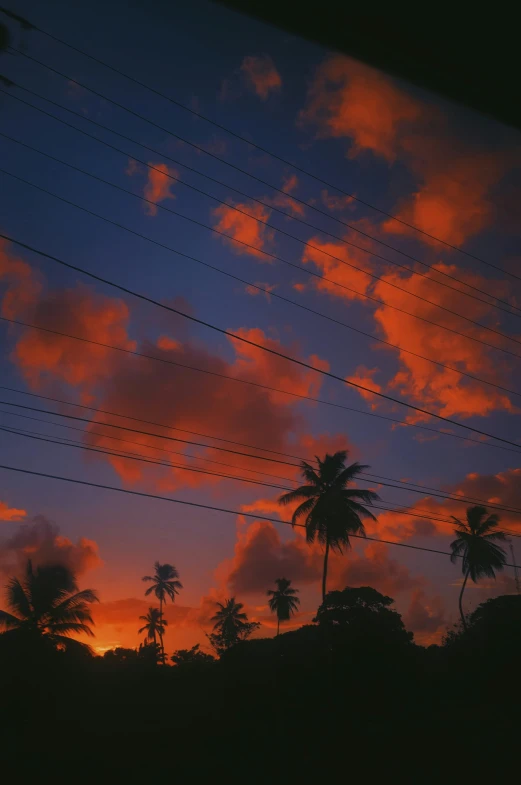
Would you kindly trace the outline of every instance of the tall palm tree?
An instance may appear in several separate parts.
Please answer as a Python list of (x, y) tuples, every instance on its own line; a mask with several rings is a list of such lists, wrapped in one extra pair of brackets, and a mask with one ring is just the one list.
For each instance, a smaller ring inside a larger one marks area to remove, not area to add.
[(221, 650), (225, 650), (241, 640), (243, 640), (250, 636), (253, 631), (260, 626), (258, 622), (249, 622), (247, 615), (243, 610), (243, 604), (236, 602), (234, 596), (223, 603), (216, 602), (219, 609), (211, 619), (214, 623), (214, 633), (210, 637), (212, 644)]
[(451, 563), (456, 563), (458, 559), (462, 557), (462, 570), (464, 577), (459, 597), (459, 608), (464, 630), (467, 626), (462, 604), (463, 595), (468, 578), (476, 583), (479, 578), (484, 576), (495, 578), (495, 572), (503, 569), (506, 561), (505, 551), (494, 541), (505, 541), (506, 537), (504, 533), (496, 529), (499, 523), (499, 517), (495, 514), (489, 515), (486, 508), (478, 505), (467, 509), (466, 518), (464, 522), (452, 516), (457, 526), (454, 532), (457, 538), (451, 544)]
[(91, 589), (79, 591), (74, 574), (69, 569), (62, 566), (42, 566), (34, 568), (30, 559), (28, 560), (23, 580), (12, 577), (6, 586), (7, 603), (12, 613), (0, 610), (0, 625), (7, 631), (16, 631), (28, 633), (32, 639), (48, 640), (53, 646), (71, 647), (71, 645), (88, 649), (87, 645), (77, 641), (71, 642), (69, 636), (80, 633), (93, 637), (94, 633), (89, 625), (94, 624), (89, 607), (92, 603), (99, 601), (96, 593)]
[[(141, 579), (146, 582), (152, 582), (153, 585), (146, 590), (145, 596), (149, 596), (153, 592), (158, 599), (160, 604), (160, 609), (159, 609), (161, 621), (163, 622), (163, 605), (169, 597), (173, 603), (175, 600), (175, 595), (183, 588), (182, 584), (179, 580), (179, 574), (177, 570), (173, 565), (167, 564), (160, 564), (157, 560), (154, 565), (155, 571), (153, 576), (145, 576)], [(158, 630), (160, 640), (162, 661), (165, 662), (165, 656), (163, 640), (163, 631)]]
[(142, 621), (146, 624), (138, 630), (138, 634), (146, 633), (146, 641), (151, 642), (153, 641), (155, 647), (157, 647), (157, 635), (161, 638), (164, 634), (165, 628), (168, 625), (166, 620), (161, 619), (160, 609), (151, 607), (146, 615), (138, 617)]
[(347, 451), (340, 451), (332, 455), (326, 454), (324, 460), (316, 459), (318, 467), (314, 468), (306, 462), (302, 462), (301, 469), (303, 477), (308, 483), (279, 497), (280, 505), (287, 505), (297, 502), (302, 502), (293, 513), (292, 524), (297, 525), (303, 520), (306, 530), (306, 538), (309, 544), (316, 540), (325, 547), (322, 586), (322, 599), (325, 600), (329, 549), (340, 553), (350, 545), (349, 535), (365, 536), (365, 530), (361, 517), (369, 517), (376, 521), (375, 517), (364, 505), (378, 500), (379, 496), (371, 490), (347, 487), (359, 474), (369, 467), (356, 462), (346, 467)]
[(298, 594), (298, 590), (291, 587), (291, 581), (285, 578), (279, 578), (274, 582), (278, 585), (276, 590), (267, 589), (267, 594), (270, 598), (268, 602), (271, 611), (277, 613), (277, 637), (279, 634), (280, 622), (289, 620), (291, 615), (297, 611), (300, 604), (300, 599), (294, 595)]

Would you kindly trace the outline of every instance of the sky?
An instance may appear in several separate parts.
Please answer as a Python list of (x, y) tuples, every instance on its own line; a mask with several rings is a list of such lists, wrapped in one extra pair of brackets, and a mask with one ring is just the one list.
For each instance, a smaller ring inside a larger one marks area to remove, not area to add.
[[(261, 625), (256, 635), (274, 635), (277, 626), (266, 605), (266, 591), (278, 577), (288, 577), (300, 591), (301, 608), (286, 629), (310, 622), (320, 601), (321, 548), (307, 545), (301, 531), (283, 524), (292, 511), (278, 506), (281, 487), (295, 487), (299, 460), (344, 449), (372, 475), (521, 509), (521, 462), (515, 448), (434, 418), (438, 415), (518, 444), (521, 300), (519, 226), (521, 143), (517, 132), (350, 59), (202, 0), (175, 6), (92, 2), (88, 9), (55, 0), (49, 3), (19, 2), (14, 10), (34, 24), (172, 98), (171, 102), (37, 31), (13, 32), (16, 51), (1, 55), (1, 74), (15, 84), (1, 92), (1, 232), (11, 238), (316, 369), (300, 366), (117, 290), (5, 240), (0, 240), (0, 316), (54, 330), (54, 334), (0, 321), (0, 380), (0, 428), (0, 451), (1, 464), (232, 510), (233, 514), (0, 470), (0, 580), (20, 572), (29, 557), (38, 565), (58, 561), (74, 568), (81, 588), (96, 588), (101, 602), (94, 608), (96, 652), (138, 644), (139, 618), (150, 606), (141, 577), (152, 572), (155, 560), (176, 565), (184, 588), (167, 611), (166, 650), (206, 643), (216, 602), (234, 595)], [(467, 504), (382, 485), (373, 478), (359, 484), (379, 491), (382, 509), (366, 532), (391, 544), (356, 541), (348, 553), (332, 556), (328, 588), (370, 585), (390, 596), (419, 643), (437, 642), (456, 619), (461, 570), (445, 556), (402, 547), (397, 543), (447, 551), (452, 538), (451, 516), (464, 517)], [(496, 594), (516, 591), (509, 567), (496, 581), (467, 586), (467, 610)], [(501, 526), (521, 535), (521, 516), (501, 511)], [(109, 451), (135, 452), (161, 465), (105, 454)], [(520, 540), (512, 537), (515, 558), (521, 564)], [(413, 409), (372, 394), (370, 390), (401, 400)], [(84, 451), (62, 439), (106, 452)], [(178, 469), (178, 463), (215, 474)], [(80, 416), (69, 421), (49, 412)], [(347, 384), (320, 374), (328, 370)], [(60, 332), (99, 343), (79, 342)]]

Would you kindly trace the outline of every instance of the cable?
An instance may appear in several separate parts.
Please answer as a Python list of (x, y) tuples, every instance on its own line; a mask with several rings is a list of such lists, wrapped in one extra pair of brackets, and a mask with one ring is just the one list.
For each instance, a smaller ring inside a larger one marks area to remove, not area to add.
[[(251, 469), (236, 465), (201, 457), (182, 451), (169, 450), (150, 444), (129, 440), (87, 429), (64, 424), (15, 412), (0, 409), (0, 413), (7, 414), (11, 416), (30, 420), (65, 429), (77, 431), (88, 436), (98, 436), (104, 439), (112, 440), (163, 452), (168, 454), (177, 455), (207, 463), (233, 468), (264, 476), (289, 482), (297, 482), (291, 478), (264, 472), (257, 469)], [(75, 406), (81, 406), (78, 404), (68, 404)]]
[(450, 424), (471, 431), (487, 438), (491, 438), (519, 449), (521, 445), (506, 439), (494, 435), (435, 413), (380, 392), (376, 392), (363, 385), (353, 382), (335, 374), (283, 353), (250, 340), (244, 337), (199, 318), (185, 313), (180, 310), (116, 283), (56, 257), (46, 253), (4, 234), (0, 233), (3, 238), (52, 261), (126, 293), (181, 317), (245, 344), (256, 348), (266, 353), (286, 360), (296, 365), (318, 373), (325, 377), (333, 379), (356, 389), (363, 390), (384, 399)]
[[(486, 261), (477, 256), (433, 235), (406, 221), (336, 186), (287, 160), (258, 144), (223, 125), (207, 117), (193, 108), (189, 107), (130, 75), (81, 49), (72, 45), (39, 27), (33, 27), (40, 33), (68, 48), (101, 65), (178, 107), (200, 118), (248, 145), (257, 149), (278, 161), (313, 179), (317, 182), (340, 193), (410, 229), (415, 231), (485, 265), (512, 277), (517, 280), (521, 280), (521, 277), (492, 263)], [(295, 197), (290, 197), (298, 201)], [(219, 159), (226, 163), (223, 159)], [(335, 219), (342, 223), (339, 219)]]
[[(227, 475), (184, 465), (175, 464), (158, 461), (136, 453), (122, 452), (116, 452), (93, 447), (71, 440), (60, 440), (55, 437), (45, 438), (50, 434), (39, 434), (22, 429), (5, 426), (0, 426), (1, 431), (49, 443), (95, 452), (114, 457), (119, 457), (162, 466), (205, 474), (254, 484), (286, 491), (292, 491), (290, 487), (266, 483), (232, 475)], [(394, 512), (405, 515), (453, 525), (452, 519), (432, 515), (431, 511), (426, 511), (416, 508), (412, 511), (407, 509), (402, 506), (398, 507), (381, 506), (370, 504), (376, 509), (388, 512)]]
[[(199, 226), (226, 238), (231, 241), (238, 243), (277, 260), (307, 272), (306, 268), (303, 268), (271, 253), (266, 252), (257, 247), (233, 237), (217, 229), (195, 219), (187, 216), (165, 205), (157, 203), (109, 181), (81, 168), (67, 162), (41, 150), (14, 138), (6, 134), (0, 132), (1, 136), (17, 144), (71, 169), (133, 197), (134, 198), (152, 205), (169, 213)], [(413, 297), (436, 307), (454, 316), (456, 316), (480, 328), (506, 339), (521, 345), (521, 341), (500, 331), (482, 324), (444, 306), (433, 302), (425, 298), (375, 275), (344, 261), (337, 257), (314, 246), (299, 238), (295, 238), (282, 230), (271, 227), (284, 234), (311, 248), (313, 248), (351, 268), (367, 275)], [(38, 189), (77, 208), (85, 211), (97, 217), (110, 223), (115, 223), (107, 219), (82, 207), (71, 201), (58, 196), (54, 193), (21, 178), (17, 178)], [(163, 175), (198, 192), (210, 196), (204, 192), (188, 184), (169, 174), (165, 174), (162, 170), (149, 164), (143, 164), (151, 169), (159, 172)], [(196, 259), (197, 262), (242, 282), (266, 292), (262, 287), (246, 282), (239, 278), (223, 271), (219, 268), (208, 264)], [(447, 329), (464, 337), (474, 340), (471, 336), (456, 331), (434, 322), (428, 322), (444, 329)], [(281, 299), (294, 304), (298, 307), (306, 307), (275, 294), (272, 296), (277, 296)], [(413, 317), (426, 321), (417, 315), (406, 311), (401, 311)], [(521, 314), (517, 315), (503, 309), (498, 306), (493, 306), (512, 315), (521, 318)], [(376, 300), (376, 302), (382, 303), (388, 307), (401, 310), (390, 305), (384, 301)], [(355, 290), (351, 290), (368, 299), (375, 299)], [(209, 197), (223, 204), (228, 206), (227, 203), (212, 196)], [(486, 343), (484, 344), (488, 346), (503, 351), (500, 347)], [(268, 226), (268, 222), (257, 218), (251, 220), (256, 220)], [(335, 285), (338, 285), (336, 281), (319, 276), (325, 280), (328, 280)], [(246, 212), (239, 210), (237, 211), (251, 218), (253, 217)], [(17, 176), (5, 170), (0, 170), (14, 177)], [(488, 305), (493, 305), (483, 300), (478, 300)], [(426, 276), (422, 276), (431, 281), (435, 280)], [(138, 162), (143, 163), (140, 159), (133, 158)], [(173, 249), (169, 249), (176, 253), (180, 253)], [(428, 358), (421, 358), (430, 361)], [(462, 293), (459, 289), (457, 293)], [(124, 157), (128, 157), (126, 153)], [(123, 228), (118, 224), (114, 224)]]
[[(441, 489), (409, 483), (405, 483), (416, 487), (412, 488), (406, 487), (403, 482), (394, 478), (372, 474), (365, 472), (358, 476), (366, 482), (373, 482), (390, 487), (423, 495), (437, 496), (441, 498), (463, 504), (472, 503), (479, 503), (496, 510), (504, 511), (513, 514), (521, 514), (521, 509), (490, 503), (486, 500), (473, 498), (466, 496), (456, 496), (445, 493)], [(182, 452), (168, 450), (141, 442), (136, 442), (90, 430), (62, 424), (47, 420), (0, 409), (2, 413), (17, 417), (77, 431), (89, 435), (93, 435), (177, 455), (181, 455), (203, 461), (240, 469), (244, 471), (244, 467), (240, 467), (213, 460), (205, 459)], [(87, 408), (93, 411), (109, 414), (125, 418), (126, 416), (93, 407), (14, 389), (0, 386), (3, 389), (21, 393), (26, 395), (80, 408)], [(236, 441), (197, 432), (187, 431), (191, 434), (224, 441), (235, 445), (257, 450), (262, 450), (301, 461), (313, 462), (312, 460), (299, 457)], [(245, 470), (287, 482), (297, 482), (297, 480), (284, 476), (268, 474), (257, 470)], [(172, 430), (186, 431), (162, 424), (152, 423), (157, 426)], [(146, 423), (150, 421), (129, 418)], [(61, 417), (60, 413), (51, 412), (54, 415)], [(435, 491), (426, 495), (425, 491), (430, 492)], [(124, 430), (126, 426), (119, 426)], [(389, 483), (402, 483), (398, 485)], [(381, 482), (383, 480), (391, 482)], [(299, 466), (294, 464), (288, 465)]]
[[(221, 512), (273, 523), (291, 525), (291, 522), (247, 512), (228, 509), (210, 505), (167, 497), (140, 491), (134, 491), (75, 478), (70, 478), (7, 465), (0, 465), (0, 469), (76, 484), (147, 498), (193, 507)], [(365, 540), (448, 556), (453, 554), (439, 550), (417, 546), (407, 543), (396, 542), (368, 536), (349, 534), (351, 538)], [(295, 526), (305, 528), (305, 524), (295, 524)], [(505, 563), (505, 567), (512, 567), (515, 565)]]
[[(92, 124), (144, 148), (186, 169), (222, 186), (226, 187), (242, 196), (283, 215), (308, 227), (316, 231), (329, 236), (348, 246), (352, 247), (377, 258), (387, 263), (408, 271), (413, 275), (421, 277), (434, 284), (442, 286), (465, 296), (495, 308), (512, 316), (521, 317), (521, 309), (502, 299), (489, 294), (481, 289), (466, 282), (441, 270), (437, 269), (434, 265), (430, 265), (415, 257), (393, 248), (397, 252), (401, 253), (408, 258), (430, 270), (434, 270), (437, 274), (441, 275), (482, 294), (489, 298), (489, 300), (484, 300), (461, 289), (450, 285), (431, 277), (425, 273), (421, 273), (406, 265), (401, 264), (368, 249), (353, 243), (339, 236), (326, 231), (296, 216), (286, 212), (274, 205), (270, 204), (230, 186), (217, 179), (203, 173), (198, 170), (183, 163), (132, 138), (118, 132), (106, 126), (62, 105), (20, 85), (14, 85), (28, 93), (59, 107), (64, 110)], [(169, 173), (159, 169), (151, 164), (133, 156), (131, 156), (135, 161), (152, 170), (158, 171), (164, 176), (176, 182), (223, 205), (264, 225), (268, 226), (272, 229), (312, 249), (317, 250), (321, 253), (343, 264), (356, 270), (361, 270), (361, 269), (333, 254), (315, 246), (310, 243), (287, 232), (269, 223), (269, 221), (258, 217), (254, 217), (249, 213), (244, 210), (192, 185)], [(117, 147), (105, 141), (50, 113), (18, 97), (7, 91), (0, 88), (1, 92), (35, 110), (90, 138), (123, 155), (128, 158), (129, 154)], [(490, 302), (490, 299), (494, 300), (498, 303), (506, 305), (508, 309), (495, 304), (494, 302)], [(20, 144), (25, 144), (6, 135), (7, 138)], [(70, 165), (59, 159), (48, 156), (65, 165)], [(35, 150), (43, 155), (48, 155), (41, 151), (26, 145), (31, 149)], [(380, 277), (374, 276), (370, 273), (366, 273), (379, 280), (382, 280)], [(183, 216), (175, 211), (171, 211), (173, 214)], [(91, 174), (83, 170), (77, 169), (86, 174)], [(415, 296), (414, 293), (408, 292), (411, 296)], [(520, 311), (518, 314), (514, 313), (515, 310)], [(384, 280), (383, 280), (384, 283), (390, 283)], [(103, 183), (108, 181), (101, 180)], [(281, 193), (286, 193), (282, 190)]]
[[(271, 257), (308, 274), (346, 290), (354, 292), (364, 298), (410, 316), (413, 318), (441, 329), (521, 360), (521, 356), (505, 348), (492, 344), (470, 335), (458, 331), (445, 325), (435, 322), (366, 294), (361, 293), (345, 285), (315, 273), (283, 258), (270, 253), (262, 251), (264, 255)], [(84, 207), (72, 201), (4, 169), (0, 168), (0, 172), (77, 209), (149, 242), (157, 246), (228, 276), (243, 281), (237, 277), (205, 262), (164, 244)], [(192, 218), (176, 213), (169, 208), (158, 204), (157, 207), (177, 215), (191, 222), (215, 232), (242, 245), (257, 249), (249, 244), (231, 237)], [(448, 311), (475, 325), (521, 345), (521, 341), (459, 315), (454, 312)], [(273, 295), (274, 293), (267, 290), (257, 284), (248, 284), (264, 292)], [(127, 192), (143, 201), (149, 201), (137, 196), (131, 192)], [(417, 295), (413, 295), (421, 300), (426, 299)], [(401, 289), (393, 284), (389, 284), (394, 288)], [(443, 310), (449, 310), (441, 306), (437, 306)], [(114, 186), (122, 191), (119, 186)], [(432, 304), (429, 300), (424, 301)]]
[[(340, 320), (336, 319), (284, 296), (266, 289), (258, 284), (250, 282), (213, 265), (191, 256), (182, 253), (174, 249), (168, 248), (171, 251), (223, 275), (271, 296), (275, 298), (299, 308), (366, 337), (377, 342), (436, 365), (457, 374), (490, 386), (512, 395), (521, 397), (521, 393), (473, 375), (463, 370), (458, 369), (435, 360), (424, 356), (361, 330)], [(46, 153), (0, 132), (0, 135), (16, 143), (64, 165), (72, 169), (134, 197), (140, 201), (144, 201), (166, 211), (190, 221), (194, 223), (194, 219), (188, 218), (177, 212), (162, 205), (155, 205), (154, 202), (106, 180)], [(84, 208), (70, 201), (65, 200), (50, 191), (45, 192), (79, 209), (84, 210)], [(86, 210), (86, 212), (110, 223), (115, 223), (108, 219)], [(485, 345), (498, 350), (503, 351), (504, 350), (500, 347), (485, 343)], [(474, 340), (472, 337), (462, 333), (456, 333), (462, 336)], [(128, 231), (132, 231), (116, 223), (115, 225)], [(449, 328), (446, 328), (442, 325), (437, 325), (452, 332), (456, 332)], [(27, 183), (40, 190), (44, 190), (36, 186), (32, 183)], [(521, 355), (511, 354), (515, 357), (521, 358)], [(517, 340), (505, 335), (510, 340), (516, 341)], [(416, 318), (422, 318), (412, 314), (408, 314)], [(198, 225), (207, 226), (196, 221)], [(151, 238), (144, 238), (154, 242)], [(476, 322), (476, 325), (483, 326)]]
[[(410, 427), (428, 431), (439, 435), (471, 442), (483, 447), (505, 450), (519, 454), (521, 449), (514, 450), (504, 446), (481, 441), (471, 437), (445, 431), (440, 431), (431, 427), (408, 422), (373, 412), (369, 412), (329, 401), (284, 390), (267, 385), (184, 364), (175, 361), (88, 339), (62, 332), (34, 325), (17, 320), (13, 320), (0, 316), (0, 320), (75, 340), (99, 346), (127, 354), (159, 362), (188, 370), (213, 376), (235, 382), (283, 394), (300, 399), (317, 403), (392, 422), (405, 427)], [(123, 416), (127, 419), (136, 420), (140, 422), (149, 422), (140, 418), (117, 414), (113, 416)], [(29, 395), (33, 394), (18, 390), (13, 391)], [(13, 389), (0, 386), (0, 389)], [(157, 423), (150, 422), (147, 424), (158, 425)], [(81, 408), (93, 408), (87, 406)], [(258, 448), (270, 452), (264, 448)]]

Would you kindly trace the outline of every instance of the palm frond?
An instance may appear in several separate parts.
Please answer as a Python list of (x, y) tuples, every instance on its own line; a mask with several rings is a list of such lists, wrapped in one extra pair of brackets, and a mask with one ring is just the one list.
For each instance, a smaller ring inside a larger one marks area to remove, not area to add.
[(290, 504), (304, 500), (314, 496), (317, 494), (317, 489), (313, 486), (302, 486), (298, 488), (281, 495), (277, 501), (283, 506), (287, 506)]
[(8, 582), (6, 587), (7, 599), (7, 603), (9, 608), (25, 618), (29, 618), (32, 613), (30, 598), (25, 588), (17, 577), (13, 577)]
[(16, 629), (23, 626), (24, 621), (13, 615), (5, 611), (0, 610), (0, 627), (4, 626), (7, 630)]

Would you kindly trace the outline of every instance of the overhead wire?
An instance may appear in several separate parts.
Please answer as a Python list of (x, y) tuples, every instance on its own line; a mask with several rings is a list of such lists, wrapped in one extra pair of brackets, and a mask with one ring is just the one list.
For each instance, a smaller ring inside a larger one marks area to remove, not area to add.
[[(402, 482), (393, 478), (362, 472), (359, 476), (363, 481), (414, 493), (436, 497), (462, 504), (477, 503), (485, 505), (491, 509), (507, 512), (513, 514), (521, 514), (521, 509), (497, 504), (463, 495), (457, 495), (446, 493), (442, 489)], [(199, 436), (209, 439), (221, 440), (234, 445), (262, 451), (304, 462), (314, 463), (313, 459), (305, 458), (241, 442), (212, 435), (189, 431), (164, 424), (152, 423), (158, 427)], [(167, 452), (172, 452), (177, 455), (186, 455), (186, 453), (174, 452), (140, 442), (135, 442), (95, 431), (67, 426), (48, 420), (44, 420), (15, 412), (0, 411), (14, 416), (33, 420), (47, 424), (79, 431), (85, 434), (98, 436)], [(91, 406), (72, 402), (0, 386), (0, 388), (74, 407), (111, 415), (127, 419), (125, 414), (111, 412)], [(298, 482), (286, 476), (270, 475), (255, 469), (250, 471), (288, 482)], [(299, 468), (301, 464), (295, 464), (271, 458), (271, 462)], [(47, 410), (35, 409), (38, 411), (60, 417), (61, 413)], [(90, 424), (106, 425), (108, 423), (89, 420), (85, 417), (84, 421)], [(123, 430), (128, 430), (125, 425), (111, 424)], [(132, 420), (147, 423), (148, 421), (133, 417)], [(258, 457), (243, 453), (237, 453), (244, 457)], [(145, 435), (154, 437), (158, 435), (139, 431)], [(187, 455), (198, 460), (203, 460), (197, 456)], [(219, 463), (226, 466), (230, 465), (215, 461), (209, 461), (213, 463)], [(404, 487), (408, 484), (416, 486), (414, 488)], [(8, 402), (0, 402), (9, 405), (17, 406)], [(244, 471), (244, 467), (234, 467)], [(210, 450), (213, 445), (206, 445)]]
[[(404, 353), (426, 361), (450, 371), (460, 376), (464, 376), (473, 380), (495, 388), (512, 395), (521, 397), (521, 393), (498, 384), (453, 367), (405, 348), (362, 330), (356, 327), (282, 295), (265, 288), (257, 283), (251, 282), (209, 263), (166, 246), (162, 246), (173, 252), (191, 260), (216, 272), (253, 288), (274, 298), (290, 304), (302, 310), (306, 311), (370, 339)], [(180, 217), (185, 218), (183, 215), (163, 205), (156, 205), (153, 201), (143, 197), (104, 179), (35, 148), (0, 132), (0, 136), (15, 142), (20, 145), (39, 153), (72, 169), (123, 192), (137, 199), (158, 207)], [(42, 189), (34, 184), (27, 181), (27, 183), (60, 200), (64, 201), (80, 210), (84, 210), (90, 214), (114, 225), (114, 223), (105, 217), (91, 212), (71, 201), (63, 199), (52, 192)], [(462, 336), (474, 340), (473, 337), (456, 331), (451, 328), (446, 328), (442, 325), (436, 325)], [(503, 352), (503, 348), (491, 344), (485, 343), (485, 345)], [(117, 223), (115, 225), (128, 231), (132, 231), (127, 228)], [(521, 356), (514, 353), (512, 356), (517, 357), (521, 360)], [(155, 242), (154, 240), (143, 235), (147, 239), (151, 242)], [(390, 306), (382, 301), (376, 301), (381, 302), (389, 307), (393, 308), (395, 306)], [(517, 340), (508, 336), (504, 336), (514, 341)], [(408, 314), (416, 318), (422, 318), (412, 314)], [(194, 219), (188, 218), (186, 219), (192, 222)], [(360, 293), (362, 297), (367, 296)]]
[[(48, 479), (52, 479), (75, 484), (146, 498), (159, 500), (182, 505), (236, 515), (277, 524), (292, 525), (291, 521), (286, 521), (276, 518), (272, 518), (256, 513), (252, 513), (209, 505), (198, 502), (183, 500), (142, 491), (137, 491), (99, 483), (56, 475), (4, 464), (0, 464), (0, 469)], [(450, 557), (452, 553), (416, 545), (377, 538), (368, 535), (364, 536), (352, 534), (348, 535), (356, 539), (371, 541), (421, 551), (433, 553)], [(304, 524), (298, 524), (294, 526), (305, 528)], [(514, 567), (514, 564), (504, 563), (508, 567)]]
[[(433, 326), (521, 360), (521, 355), (503, 347), (491, 344), (481, 339), (413, 313), (367, 294), (362, 293), (336, 281), (325, 277), (283, 258), (262, 250), (263, 254), (312, 276), (341, 288), (355, 293), (363, 298), (379, 304)], [(147, 241), (161, 248), (177, 255), (195, 262), (231, 278), (244, 282), (244, 280), (215, 266), (158, 241), (95, 212), (7, 170), (0, 168), (0, 172), (85, 213)], [(450, 312), (475, 325), (521, 345), (521, 340), (512, 337), (455, 313)], [(157, 207), (176, 214), (190, 222), (208, 229), (208, 225), (190, 217), (175, 212), (163, 205), (152, 203)], [(222, 235), (226, 238), (259, 251), (256, 247), (228, 235), (215, 229), (210, 230)], [(267, 294), (273, 295), (274, 293), (258, 284), (247, 284)], [(278, 297), (307, 310), (312, 310), (278, 294)], [(143, 201), (148, 201), (131, 192), (127, 193)], [(125, 190), (116, 185), (119, 190)], [(345, 326), (344, 322), (337, 322)], [(416, 295), (421, 300), (425, 299)], [(441, 306), (442, 310), (448, 310)]]
[(461, 423), (443, 415), (431, 412), (425, 409), (406, 402), (330, 372), (256, 342), (199, 318), (185, 313), (179, 309), (124, 286), (71, 263), (65, 261), (1, 232), (1, 237), (40, 256), (91, 278), (157, 307), (180, 316), (190, 322), (200, 325), (245, 344), (256, 348), (267, 354), (284, 359), (293, 364), (316, 372), (325, 377), (333, 379), (355, 389), (360, 389), (382, 399), (387, 400), (441, 421), (478, 434), (486, 438), (491, 438), (519, 449), (521, 445), (499, 436), (493, 435), (469, 425)]
[[(77, 117), (154, 153), (169, 161), (234, 192), (309, 228), (333, 238), (347, 246), (357, 249), (382, 261), (410, 272), (412, 276), (418, 276), (433, 284), (441, 286), (462, 295), (495, 308), (511, 316), (521, 317), (521, 308), (481, 289), (398, 249), (389, 246), (392, 250), (433, 271), (440, 276), (448, 278), (483, 295), (490, 299), (485, 300), (470, 293), (397, 262), (314, 225), (294, 214), (288, 213), (273, 204), (254, 197), (168, 155), (79, 113), (17, 83), (13, 83), (14, 86)], [(391, 286), (387, 280), (368, 272), (337, 256), (272, 224), (259, 216), (253, 216), (245, 210), (235, 205), (186, 182), (180, 178), (132, 155), (135, 161), (152, 170), (156, 170), (169, 179), (225, 206), (229, 209), (267, 226), (271, 229), (304, 245), (346, 266), (364, 273)], [(6, 90), (0, 88), (4, 94), (119, 153), (128, 158), (130, 154), (90, 133), (35, 105), (26, 101)], [(359, 231), (356, 227), (346, 224), (352, 231)], [(292, 196), (281, 189), (276, 189), (282, 194)], [(377, 242), (372, 236), (362, 232), (365, 236)], [(405, 291), (411, 296), (416, 296), (413, 292)], [(502, 308), (497, 302), (508, 307)], [(67, 164), (59, 159), (55, 159), (61, 163)], [(439, 308), (438, 303), (431, 303)], [(173, 211), (177, 215), (183, 215)]]
[[(245, 137), (228, 127), (209, 118), (204, 114), (169, 96), (148, 84), (76, 46), (35, 25), (34, 29), (51, 39), (112, 71), (187, 112), (224, 131), (235, 138), (288, 166), (327, 187), (332, 189), (345, 196), (428, 238), (500, 272), (521, 281), (521, 277), (512, 272), (485, 260), (461, 248), (426, 231), (415, 225), (356, 196), (291, 162), (252, 140)], [(335, 219), (342, 223), (339, 219)]]

